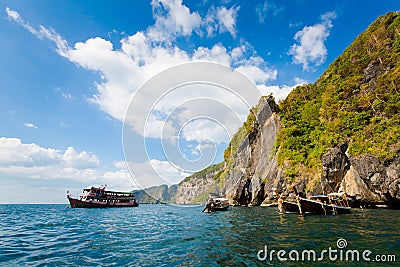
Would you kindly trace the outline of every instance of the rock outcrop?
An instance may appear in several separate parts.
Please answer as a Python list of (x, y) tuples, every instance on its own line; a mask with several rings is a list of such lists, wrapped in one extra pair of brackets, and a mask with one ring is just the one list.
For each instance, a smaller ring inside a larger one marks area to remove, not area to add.
[(385, 205), (395, 208), (399, 208), (400, 198), (400, 160), (397, 158), (388, 162), (382, 162), (374, 156), (368, 155), (363, 155), (359, 157), (348, 157), (346, 153), (347, 143), (342, 143), (335, 147), (330, 149), (322, 158), (322, 168), (321, 185), (324, 193), (339, 192), (345, 192), (351, 198), (353, 206), (368, 206)]
[(328, 152), (323, 155), (321, 159), (322, 165), (321, 186), (323, 192), (328, 193), (338, 192), (340, 184), (347, 172), (350, 168), (350, 163), (348, 158), (346, 154), (347, 147), (348, 147), (347, 143), (342, 143), (337, 146), (328, 150)]
[(175, 204), (204, 204), (211, 194), (221, 195), (221, 191), (216, 182), (215, 176), (220, 172), (222, 168), (222, 164), (217, 164), (209, 167), (184, 179), (178, 186), (175, 196)]
[(364, 206), (385, 205), (394, 208), (400, 208), (400, 159), (397, 158), (388, 162), (382, 162), (378, 159), (369, 155), (365, 155), (358, 157), (350, 157), (349, 161), (351, 165), (340, 185), (340, 190), (347, 193), (353, 200), (356, 206), (360, 205)]
[(240, 144), (236, 156), (229, 159), (233, 162), (230, 168), (223, 170), (227, 173), (226, 182), (223, 191), (230, 200), (233, 205), (260, 205), (268, 196), (273, 190), (275, 178), (278, 176), (278, 172), (275, 151), (275, 142), (277, 131), (279, 131), (280, 125), (279, 116), (276, 115), (277, 106), (271, 97), (265, 97), (260, 102), (257, 108), (259, 111), (256, 116), (257, 122), (257, 126), (248, 133)]

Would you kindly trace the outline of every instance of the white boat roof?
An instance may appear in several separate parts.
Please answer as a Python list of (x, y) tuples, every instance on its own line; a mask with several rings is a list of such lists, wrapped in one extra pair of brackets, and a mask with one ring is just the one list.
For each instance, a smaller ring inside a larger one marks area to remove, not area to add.
[(222, 201), (229, 201), (229, 199), (227, 198), (215, 198), (215, 200)]

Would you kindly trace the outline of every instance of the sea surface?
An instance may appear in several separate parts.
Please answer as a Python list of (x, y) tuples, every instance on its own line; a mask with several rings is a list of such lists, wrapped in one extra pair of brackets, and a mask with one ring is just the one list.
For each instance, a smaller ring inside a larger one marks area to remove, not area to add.
[[(202, 213), (203, 206), (141, 205), (137, 208), (81, 209), (66, 208), (66, 205), (0, 205), (0, 266), (300, 266), (393, 266), (400, 266), (400, 210), (373, 209), (355, 209), (352, 214), (323, 216), (316, 215), (302, 216), (294, 214), (280, 214), (274, 207), (234, 207), (225, 212)], [(346, 261), (347, 250), (357, 250), (361, 259), (352, 260), (350, 253)], [(377, 255), (392, 262), (379, 262), (375, 259)], [(303, 251), (316, 251), (316, 259), (309, 255)], [(367, 250), (372, 252), (366, 257), (367, 261), (361, 255)], [(279, 259), (277, 253), (280, 250), (284, 251)]]

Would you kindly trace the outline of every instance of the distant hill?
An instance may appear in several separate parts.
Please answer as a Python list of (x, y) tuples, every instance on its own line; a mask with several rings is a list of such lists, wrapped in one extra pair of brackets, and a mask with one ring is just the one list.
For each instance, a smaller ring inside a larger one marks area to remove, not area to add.
[(137, 201), (142, 204), (154, 204), (175, 203), (175, 197), (178, 185), (172, 185), (168, 187), (168, 185), (161, 185), (159, 186), (155, 186), (148, 188), (144, 190), (136, 190), (134, 191)]

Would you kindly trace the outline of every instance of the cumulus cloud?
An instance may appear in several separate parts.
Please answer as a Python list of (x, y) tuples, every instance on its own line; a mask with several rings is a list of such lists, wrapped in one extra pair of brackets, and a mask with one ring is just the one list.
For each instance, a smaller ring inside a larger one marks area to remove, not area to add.
[(49, 148), (44, 148), (37, 145), (33, 143), (31, 144), (23, 144), (21, 140), (17, 138), (12, 138), (0, 137), (0, 164), (4, 166), (7, 165), (34, 165), (38, 166), (49, 165), (60, 161), (61, 151), (55, 149)]
[(187, 7), (182, 4), (182, 0), (153, 0), (151, 4), (153, 9), (153, 16), (155, 20), (155, 25), (149, 29), (148, 34), (153, 41), (169, 41), (173, 38), (170, 37), (181, 36), (186, 36), (191, 35), (193, 31), (199, 27), (201, 23), (201, 19), (200, 15), (196, 12), (191, 12), (188, 7)]
[(84, 151), (78, 153), (73, 147), (68, 147), (66, 151), (64, 153), (62, 157), (62, 159), (68, 167), (71, 167), (80, 169), (85, 168), (91, 168), (99, 165), (99, 160), (97, 156), (92, 153)]
[(311, 70), (315, 67), (320, 66), (326, 60), (327, 52), (325, 42), (330, 33), (330, 29), (333, 27), (332, 20), (336, 18), (336, 12), (327, 12), (321, 16), (321, 22), (316, 24), (312, 26), (306, 26), (300, 31), (295, 34), (294, 39), (297, 43), (293, 44), (290, 49), (289, 54), (293, 56), (293, 62), (296, 64), (303, 64), (303, 70)]
[(268, 81), (275, 80), (278, 74), (277, 70), (272, 69), (268, 69), (264, 70), (256, 66), (252, 65), (245, 65), (237, 68), (237, 70), (243, 73), (249, 77), (254, 83), (259, 84), (264, 84)]
[(46, 148), (33, 143), (23, 143), (21, 139), (17, 138), (0, 137), (0, 173), (7, 177), (16, 177), (26, 179), (54, 180), (61, 179), (77, 181), (90, 184), (102, 184), (106, 183), (120, 188), (125, 187), (125, 189), (131, 185), (132, 181), (125, 165), (117, 164), (106, 171), (101, 168), (99, 157), (90, 152), (84, 151), (77, 151), (72, 147), (68, 147), (65, 151), (53, 148)]
[(222, 6), (223, 7), (211, 8), (208, 13), (204, 20), (203, 25), (204, 23), (206, 30), (208, 38), (212, 36), (216, 33), (222, 33), (226, 32), (230, 33), (234, 37), (236, 37), (237, 30), (236, 29), (237, 14), (240, 8), (239, 6), (234, 6), (228, 9), (226, 7)]
[[(236, 47), (229, 51), (221, 44), (217, 44), (210, 48), (200, 46), (191, 53), (180, 49), (177, 45), (171, 44), (175, 37), (189, 35), (194, 31), (198, 32), (210, 26), (219, 32), (228, 32), (235, 36), (236, 18), (239, 7), (232, 7), (228, 9), (224, 7), (212, 8), (204, 19), (196, 12), (191, 12), (187, 7), (183, 5), (181, 0), (161, 0), (152, 2), (155, 20), (155, 24), (150, 26), (144, 31), (140, 31), (121, 40), (121, 50), (114, 49), (111, 42), (99, 37), (91, 38), (83, 42), (78, 42), (72, 47), (68, 46), (67, 41), (54, 31), (41, 25), (36, 29), (23, 19), (17, 12), (7, 8), (8, 18), (18, 23), (40, 39), (45, 38), (54, 42), (60, 55), (83, 67), (100, 73), (104, 82), (97, 84), (97, 93), (89, 98), (90, 102), (96, 104), (106, 113), (119, 120), (123, 120), (129, 101), (141, 84), (152, 76), (169, 67), (192, 61), (203, 60), (229, 65), (233, 65), (247, 55), (242, 53), (240, 58), (237, 52), (244, 49), (251, 50), (250, 47)], [(264, 76), (270, 70), (264, 66), (254, 64), (253, 68), (259, 68), (259, 73)]]
[(263, 95), (268, 95), (272, 93), (276, 100), (277, 101), (285, 99), (290, 92), (296, 87), (307, 83), (307, 81), (297, 77), (294, 80), (295, 84), (291, 86), (285, 85), (278, 86), (276, 85), (272, 86), (268, 86), (264, 84), (262, 84), (258, 85), (258, 89), (262, 92)]

